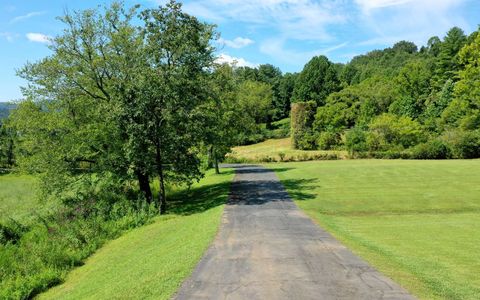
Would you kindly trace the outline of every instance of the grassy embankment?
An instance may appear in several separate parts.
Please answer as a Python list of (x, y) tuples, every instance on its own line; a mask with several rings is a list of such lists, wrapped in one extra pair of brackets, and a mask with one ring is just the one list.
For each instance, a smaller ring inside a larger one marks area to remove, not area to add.
[[(40, 295), (40, 299), (97, 299), (101, 298), (158, 299), (168, 299), (177, 289), (185, 277), (189, 275), (216, 233), (233, 174), (233, 170), (223, 170), (222, 174), (218, 176), (209, 171), (206, 177), (189, 190), (170, 191), (169, 200), (169, 215), (158, 217), (153, 224), (135, 229), (105, 245), (86, 261), (84, 265), (71, 272), (64, 283)], [(42, 204), (37, 201), (35, 195), (35, 179), (30, 176), (9, 174), (0, 176), (0, 205), (3, 217), (12, 216), (16, 218), (27, 218), (32, 212), (42, 209)]]
[(292, 197), (301, 209), (356, 253), (419, 297), (425, 299), (480, 299), (480, 229), (480, 160), (418, 161), (392, 160), (343, 160), (339, 161), (309, 162), (281, 164), (268, 164), (270, 168), (278, 170), (277, 174)]
[(206, 177), (188, 191), (183, 190), (172, 194), (169, 200), (170, 210), (169, 215), (158, 217), (153, 224), (135, 229), (115, 240), (108, 243), (87, 260), (85, 265), (73, 270), (62, 285), (55, 287), (40, 295), (39, 299), (169, 299), (176, 291), (182, 282), (191, 272), (211, 242), (217, 231), (233, 174), (233, 170), (222, 170), (222, 174), (218, 175), (208, 172)]
[(289, 138), (274, 139), (270, 139), (260, 143), (244, 146), (234, 147), (231, 153), (227, 155), (227, 160), (241, 162), (269, 162), (292, 161), (323, 160), (343, 158), (347, 155), (346, 151), (335, 151), (313, 150), (305, 151), (307, 150), (296, 150), (291, 148), (291, 139)]

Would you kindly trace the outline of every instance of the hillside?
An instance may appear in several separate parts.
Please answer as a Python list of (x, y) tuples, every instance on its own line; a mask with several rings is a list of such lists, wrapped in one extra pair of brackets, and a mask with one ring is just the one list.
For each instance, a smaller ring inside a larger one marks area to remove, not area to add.
[(0, 119), (3, 119), (9, 116), (10, 111), (16, 107), (16, 105), (11, 103), (5, 102), (0, 102)]

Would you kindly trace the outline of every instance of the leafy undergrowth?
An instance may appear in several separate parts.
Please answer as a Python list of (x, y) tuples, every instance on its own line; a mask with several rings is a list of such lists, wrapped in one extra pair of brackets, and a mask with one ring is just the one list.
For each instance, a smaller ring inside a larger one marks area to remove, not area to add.
[(135, 299), (169, 299), (192, 270), (212, 240), (217, 231), (233, 174), (232, 170), (223, 170), (222, 174), (216, 175), (209, 172), (205, 178), (188, 190), (178, 191), (170, 197), (170, 214), (155, 218), (154, 223), (131, 231), (117, 239), (108, 243), (87, 260), (84, 265), (72, 271), (67, 277), (64, 283), (40, 295), (40, 299), (110, 299), (114, 298)]
[(311, 162), (283, 164), (268, 164), (270, 168), (277, 170), (277, 174), (297, 205), (322, 226), (356, 253), (417, 296), (424, 299), (480, 299), (480, 278), (477, 273), (480, 263), (480, 232), (477, 227), (480, 222), (480, 160), (424, 161), (389, 160), (343, 160), (339, 161)]
[(255, 144), (243, 146), (238, 146), (233, 148), (231, 153), (227, 155), (227, 162), (237, 162), (241, 163), (254, 162), (283, 162), (298, 161), (321, 160), (333, 160), (345, 158), (347, 154), (346, 151), (306, 150), (296, 150), (291, 147), (291, 138), (282, 138), (280, 139), (271, 139)]

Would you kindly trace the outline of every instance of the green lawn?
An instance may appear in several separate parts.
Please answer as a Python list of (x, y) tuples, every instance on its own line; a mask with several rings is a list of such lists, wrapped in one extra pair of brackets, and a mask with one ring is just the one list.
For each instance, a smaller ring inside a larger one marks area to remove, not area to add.
[(297, 163), (271, 164), (267, 166), (273, 168), (299, 207), (355, 252), (417, 296), (424, 299), (480, 299), (480, 160), (418, 161), (394, 160), (345, 160)]
[(153, 224), (136, 229), (115, 240), (108, 243), (86, 261), (85, 265), (74, 270), (68, 275), (65, 283), (52, 289), (45, 293), (40, 295), (39, 299), (169, 299), (178, 288), (184, 279), (188, 276), (211, 242), (217, 231), (233, 174), (233, 170), (223, 170), (223, 174), (217, 175), (208, 172), (207, 177), (198, 184), (194, 185), (190, 191), (179, 192), (170, 198), (170, 214), (158, 218)]
[(23, 218), (29, 215), (40, 207), (36, 194), (37, 188), (37, 184), (35, 178), (28, 175), (6, 174), (0, 174), (0, 220), (2, 220), (10, 217), (18, 219)]

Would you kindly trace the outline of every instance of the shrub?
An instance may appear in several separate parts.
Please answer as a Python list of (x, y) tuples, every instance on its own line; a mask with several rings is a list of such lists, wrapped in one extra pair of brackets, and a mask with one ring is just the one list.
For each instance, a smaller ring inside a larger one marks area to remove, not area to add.
[(330, 150), (332, 149), (339, 144), (340, 140), (340, 137), (338, 133), (334, 132), (326, 131), (324, 131), (319, 134), (317, 141), (318, 148), (324, 150)]
[(250, 162), (249, 160), (243, 157), (236, 157), (231, 155), (227, 155), (224, 160), (224, 163), (233, 163), (231, 164), (238, 163), (246, 163)]
[(355, 127), (350, 130), (347, 131), (345, 137), (345, 144), (346, 148), (352, 157), (355, 153), (359, 152), (362, 152), (367, 150), (367, 145), (366, 140), (367, 136), (365, 132), (360, 128)]
[(375, 118), (369, 125), (369, 131), (367, 139), (367, 145), (370, 151), (380, 151), (391, 150), (399, 147), (408, 148), (422, 142), (425, 138), (425, 136), (421, 126), (418, 122), (408, 117), (398, 116), (391, 114), (384, 114)]
[(414, 159), (447, 159), (452, 157), (451, 149), (447, 144), (440, 140), (436, 139), (435, 140), (431, 140), (425, 143), (420, 144), (414, 147), (411, 151), (411, 157)]
[(453, 156), (456, 158), (470, 159), (473, 158), (480, 158), (480, 130), (472, 131), (458, 131), (450, 131), (445, 133), (442, 138), (446, 143), (450, 145), (452, 152)]
[(370, 152), (370, 156), (373, 158), (378, 159), (408, 159), (411, 157), (409, 156), (408, 152), (397, 150), (388, 150), (386, 151), (380, 151)]
[(304, 133), (302, 137), (302, 138), (297, 141), (297, 145), (298, 149), (305, 150), (314, 150), (317, 148), (316, 141), (316, 136), (313, 132), (309, 131), (305, 133)]
[[(77, 199), (72, 193), (67, 202), (71, 206), (63, 206), (54, 211), (42, 216), (38, 215), (27, 227), (17, 222), (0, 225), (1, 236), (0, 253), (0, 299), (23, 299), (32, 298), (37, 294), (56, 284), (60, 283), (70, 269), (81, 264), (83, 259), (87, 258), (106, 241), (117, 237), (124, 231), (148, 223), (157, 213), (156, 208), (143, 200), (133, 201), (120, 194), (113, 198), (106, 182), (102, 178), (89, 188), (78, 188), (83, 192), (78, 194)], [(90, 200), (100, 195), (111, 198)], [(93, 186), (105, 188), (102, 193)]]
[(335, 153), (329, 153), (328, 155), (327, 153), (326, 160), (338, 160), (339, 158), (339, 156)]
[(265, 156), (261, 156), (256, 159), (257, 161), (267, 163), (271, 162), (275, 162), (275, 161), (274, 157), (272, 157), (267, 155)]
[(26, 232), (28, 231), (28, 227), (12, 219), (10, 219), (10, 220), (4, 223), (0, 223), (0, 244), (6, 245), (4, 244), (10, 243), (14, 244), (20, 240), (21, 236)]

